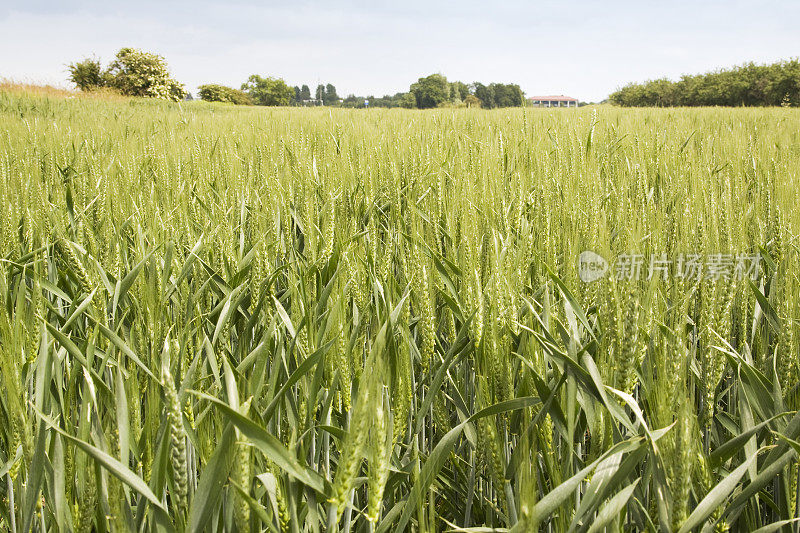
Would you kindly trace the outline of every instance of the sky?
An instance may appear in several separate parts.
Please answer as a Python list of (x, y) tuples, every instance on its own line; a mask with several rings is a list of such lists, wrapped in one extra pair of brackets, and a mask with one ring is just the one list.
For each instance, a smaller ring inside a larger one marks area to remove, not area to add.
[(562, 94), (588, 101), (599, 101), (628, 82), (702, 72), (752, 61), (762, 63), (800, 57), (800, 1), (685, 0), (486, 2), (397, 0), (393, 2), (340, 0), (326, 2), (301, 0), (277, 2), (242, 0), (223, 2), (196, 1), (0, 0), (0, 78), (70, 87), (66, 65), (93, 55), (108, 63), (120, 47), (131, 46), (164, 55), (174, 76), (193, 92), (203, 83), (219, 83), (237, 87), (251, 74), (280, 77), (291, 85), (334, 83), (339, 94), (380, 95), (405, 91), (418, 78), (438, 71), (454, 81), (518, 83), (527, 96)]

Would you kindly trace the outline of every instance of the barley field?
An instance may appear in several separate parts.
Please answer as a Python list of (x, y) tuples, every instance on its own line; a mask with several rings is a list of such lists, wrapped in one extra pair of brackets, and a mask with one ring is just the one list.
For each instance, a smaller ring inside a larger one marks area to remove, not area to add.
[[(266, 109), (53, 96), (5, 90), (0, 102), (0, 531), (253, 531), (286, 532), (491, 531), (796, 531), (800, 522), (798, 375), (800, 183), (800, 111), (796, 109), (622, 109), (406, 110)], [(583, 281), (585, 252), (599, 259), (596, 281)]]

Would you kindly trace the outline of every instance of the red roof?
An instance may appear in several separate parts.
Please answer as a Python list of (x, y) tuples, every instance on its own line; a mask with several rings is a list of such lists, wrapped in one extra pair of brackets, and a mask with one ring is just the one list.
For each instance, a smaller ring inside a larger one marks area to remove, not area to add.
[(551, 96), (534, 96), (528, 97), (528, 100), (547, 101), (562, 101), (577, 102), (578, 99), (562, 95), (553, 95)]

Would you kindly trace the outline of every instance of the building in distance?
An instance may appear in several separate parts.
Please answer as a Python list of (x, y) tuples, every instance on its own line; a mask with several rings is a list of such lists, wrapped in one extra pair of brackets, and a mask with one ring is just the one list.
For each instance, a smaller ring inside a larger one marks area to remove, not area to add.
[(552, 95), (550, 96), (536, 96), (528, 97), (528, 105), (535, 107), (578, 107), (579, 102), (578, 99), (562, 95)]

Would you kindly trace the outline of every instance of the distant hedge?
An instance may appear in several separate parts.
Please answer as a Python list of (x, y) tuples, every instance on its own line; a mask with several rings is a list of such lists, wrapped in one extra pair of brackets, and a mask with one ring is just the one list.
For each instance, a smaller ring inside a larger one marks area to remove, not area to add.
[(800, 106), (800, 61), (794, 59), (767, 65), (751, 63), (728, 69), (724, 69), (697, 75), (683, 75), (679, 81), (664, 79), (651, 80), (643, 83), (631, 83), (610, 95), (610, 101), (616, 105), (633, 107), (656, 106), (660, 107), (683, 106)]
[(219, 102), (230, 103), (238, 105), (253, 105), (253, 102), (249, 95), (242, 91), (226, 86), (215, 84), (206, 84), (198, 87), (199, 91), (198, 95), (202, 100), (212, 102)]

